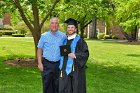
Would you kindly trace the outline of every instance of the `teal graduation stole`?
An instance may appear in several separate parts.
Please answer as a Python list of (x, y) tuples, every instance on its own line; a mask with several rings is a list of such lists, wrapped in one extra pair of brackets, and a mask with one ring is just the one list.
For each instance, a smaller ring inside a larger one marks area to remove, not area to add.
[[(68, 76), (69, 72), (70, 74), (72, 70), (73, 60), (74, 62), (73, 58), (68, 57), (66, 68), (66, 72)], [(76, 47), (77, 43), (80, 38), (80, 36), (76, 36), (72, 42), (70, 46), (71, 48), (71, 53), (74, 53), (75, 54)], [(62, 56), (60, 60), (60, 66), (59, 64), (60, 71), (62, 69), (64, 57)], [(65, 43), (66, 45), (66, 42)]]

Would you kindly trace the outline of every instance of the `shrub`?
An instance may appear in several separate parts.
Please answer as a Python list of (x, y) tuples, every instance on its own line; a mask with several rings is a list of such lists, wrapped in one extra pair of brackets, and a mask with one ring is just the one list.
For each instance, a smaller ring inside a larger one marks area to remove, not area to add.
[(2, 35), (2, 33), (0, 33), (0, 38)]
[(4, 32), (1, 34), (6, 35), (12, 35), (14, 33), (12, 32)]
[(99, 33), (97, 36), (98, 39), (103, 39), (103, 38), (105, 35), (105, 33)]
[(107, 39), (111, 39), (111, 36), (109, 35), (104, 35), (104, 37), (102, 38)]
[(23, 34), (12, 34), (13, 37), (25, 37), (25, 35)]
[(111, 38), (114, 39), (118, 39), (118, 37), (114, 35), (113, 34)]
[(8, 30), (12, 30), (13, 29), (12, 26), (8, 25), (4, 25), (4, 28), (2, 29)]
[(22, 21), (18, 23), (14, 28), (14, 30), (18, 31), (17, 32), (17, 34), (26, 34), (29, 30), (25, 23)]

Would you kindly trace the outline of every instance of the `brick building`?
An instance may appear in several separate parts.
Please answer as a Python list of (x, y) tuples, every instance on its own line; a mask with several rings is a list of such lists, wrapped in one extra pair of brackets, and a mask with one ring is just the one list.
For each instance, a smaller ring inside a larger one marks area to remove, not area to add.
[(3, 25), (10, 25), (10, 14), (8, 13), (7, 12), (4, 16), (3, 21)]
[[(106, 23), (105, 22), (101, 20), (97, 20), (97, 24), (96, 29), (97, 33), (96, 31), (97, 35), (99, 33), (105, 33), (107, 35), (111, 34), (116, 36), (120, 39), (125, 39), (125, 38), (121, 31), (120, 31), (118, 26), (114, 25), (113, 25), (110, 27), (106, 26)], [(90, 24), (86, 27), (85, 31), (87, 34), (87, 38), (92, 37), (89, 35), (92, 35), (92, 31), (93, 27), (92, 29), (92, 23)]]

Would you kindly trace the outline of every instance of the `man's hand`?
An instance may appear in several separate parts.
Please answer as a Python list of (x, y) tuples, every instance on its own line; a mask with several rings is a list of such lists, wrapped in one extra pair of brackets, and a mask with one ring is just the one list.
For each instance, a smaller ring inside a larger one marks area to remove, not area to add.
[(38, 65), (38, 67), (40, 71), (44, 71), (43, 70), (42, 57), (42, 51), (44, 51), (40, 48), (38, 48), (37, 51)]
[(69, 53), (68, 56), (74, 59), (75, 58), (76, 58), (75, 54), (71, 53)]
[(41, 71), (43, 71), (43, 64), (42, 63), (38, 63), (38, 69)]

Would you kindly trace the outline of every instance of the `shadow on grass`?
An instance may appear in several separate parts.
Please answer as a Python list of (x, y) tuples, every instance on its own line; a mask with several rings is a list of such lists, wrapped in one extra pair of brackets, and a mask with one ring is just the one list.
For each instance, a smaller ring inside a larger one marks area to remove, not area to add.
[[(42, 88), (41, 79), (40, 71), (37, 68), (33, 67), (17, 67), (9, 66), (3, 63), (8, 59), (8, 61), (10, 57), (10, 59), (14, 59), (18, 56), (14, 57), (9, 55), (4, 57), (0, 56), (0, 93), (41, 93)], [(21, 58), (21, 57), (22, 56), (18, 57)]]
[[(94, 63), (90, 63), (91, 60), (89, 60), (87, 64), (88, 68), (86, 69), (87, 71), (87, 93), (139, 93), (140, 89), (140, 68), (135, 68), (127, 66), (123, 66), (119, 65), (118, 66), (112, 65), (99, 64), (98, 62), (94, 61)], [(38, 70), (39, 69), (34, 68), (30, 68), (16, 67), (8, 66), (3, 64), (3, 61), (6, 60), (6, 57), (1, 57), (0, 55), (0, 79), (9, 82), (4, 82), (4, 84), (13, 84), (13, 82), (17, 82), (17, 81), (21, 83), (21, 84), (25, 83), (25, 85), (28, 85), (27, 81), (28, 82), (30, 82), (35, 78), (34, 80), (41, 80), (40, 78), (40, 74)], [(32, 86), (36, 85), (35, 84), (34, 82)], [(3, 83), (1, 80), (0, 83)], [(29, 92), (24, 92), (27, 93)], [(31, 93), (33, 93), (32, 91)], [(18, 80), (15, 80), (16, 79)]]
[(140, 54), (127, 54), (127, 56), (136, 57), (140, 57)]
[(7, 57), (0, 56), (0, 65), (6, 58)]
[(140, 89), (139, 90), (140, 84), (140, 68), (135, 68), (119, 66), (109, 66), (101, 64), (96, 63), (92, 64), (94, 63), (87, 63), (88, 68), (87, 69), (87, 87), (88, 87), (87, 89), (88, 93), (139, 93)]

